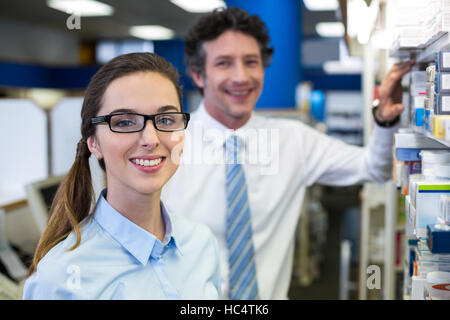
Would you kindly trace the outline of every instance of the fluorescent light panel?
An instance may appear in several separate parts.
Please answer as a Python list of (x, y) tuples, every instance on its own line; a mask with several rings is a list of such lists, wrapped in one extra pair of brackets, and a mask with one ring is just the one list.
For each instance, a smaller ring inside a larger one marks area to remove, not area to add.
[(92, 0), (47, 0), (47, 6), (54, 9), (64, 12), (68, 14), (74, 14), (80, 16), (105, 16), (112, 15), (114, 11), (114, 8), (108, 5), (98, 1)]
[(129, 31), (132, 36), (143, 39), (148, 40), (165, 40), (174, 38), (175, 33), (174, 31), (165, 27), (158, 25), (144, 25), (142, 26), (135, 26), (131, 27)]
[(336, 11), (339, 5), (337, 0), (303, 0), (303, 2), (306, 8), (311, 11)]
[(317, 33), (321, 36), (324, 37), (343, 37), (345, 32), (343, 23), (341, 22), (321, 22), (317, 24), (315, 28)]
[(172, 3), (178, 6), (184, 10), (188, 12), (198, 13), (202, 13), (209, 12), (217, 8), (223, 7), (227, 7), (224, 1), (220, 0), (170, 0)]

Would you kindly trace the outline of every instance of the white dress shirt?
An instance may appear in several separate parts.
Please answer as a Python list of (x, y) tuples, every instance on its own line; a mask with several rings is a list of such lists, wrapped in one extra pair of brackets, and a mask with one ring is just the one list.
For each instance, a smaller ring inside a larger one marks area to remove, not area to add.
[(392, 165), (392, 147), (393, 133), (398, 127), (388, 128), (374, 127), (369, 145), (365, 148), (348, 145), (341, 141), (323, 134), (299, 121), (258, 115), (254, 112), (246, 124), (235, 131), (227, 128), (209, 115), (203, 104), (192, 114), (186, 134), (186, 140), (180, 166), (176, 173), (163, 188), (162, 199), (169, 211), (208, 225), (218, 239), (222, 285), (222, 297), (228, 297), (228, 255), (225, 237), (226, 231), (226, 214), (225, 167), (223, 159), (223, 143), (232, 132), (245, 140), (245, 149), (240, 156), (245, 172), (252, 223), (258, 285), (260, 299), (287, 299), (293, 264), (294, 239), (306, 187), (316, 183), (339, 186), (349, 185), (369, 181), (381, 182), (389, 179)]

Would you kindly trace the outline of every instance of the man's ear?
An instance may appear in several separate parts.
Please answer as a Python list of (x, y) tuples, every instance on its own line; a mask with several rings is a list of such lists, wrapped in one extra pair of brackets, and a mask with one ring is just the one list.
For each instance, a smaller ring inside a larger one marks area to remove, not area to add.
[(88, 147), (91, 153), (95, 155), (98, 160), (102, 159), (103, 157), (100, 147), (96, 138), (94, 134), (93, 136), (88, 137), (87, 142)]
[(203, 76), (201, 71), (196, 68), (192, 68), (188, 71), (190, 75), (197, 87), (203, 89), (205, 86), (204, 76)]

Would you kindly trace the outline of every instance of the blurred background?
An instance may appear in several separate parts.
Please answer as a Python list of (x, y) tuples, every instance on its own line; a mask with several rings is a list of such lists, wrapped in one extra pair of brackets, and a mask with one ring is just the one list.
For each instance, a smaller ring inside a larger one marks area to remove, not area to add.
[[(376, 92), (376, 84), (384, 75), (390, 62), (387, 51), (392, 41), (387, 16), (387, 1), (379, 0), (197, 0), (101, 0), (6, 0), (0, 2), (0, 115), (4, 121), (0, 129), (2, 156), (0, 160), (0, 238), (10, 257), (0, 263), (0, 286), (15, 291), (14, 285), (21, 280), (46, 222), (49, 204), (62, 177), (71, 166), (79, 138), (80, 112), (84, 91), (92, 75), (106, 62), (118, 55), (131, 52), (155, 52), (170, 61), (180, 72), (183, 89), (183, 103), (187, 111), (194, 111), (201, 99), (186, 71), (184, 64), (184, 36), (191, 25), (204, 13), (223, 6), (237, 6), (259, 16), (266, 22), (275, 51), (272, 64), (267, 68), (263, 93), (256, 107), (256, 111), (270, 116), (295, 118), (351, 144), (364, 146), (371, 124), (371, 117), (367, 111)], [(361, 264), (360, 253), (375, 252), (373, 261), (382, 261), (381, 229), (370, 230), (374, 235), (369, 245), (360, 248), (360, 218), (362, 203), (361, 186), (338, 188), (315, 186), (308, 193), (299, 226), (295, 263), (290, 294), (290, 299), (348, 299), (367, 298), (367, 293), (358, 292)], [(96, 163), (91, 163), (94, 174), (94, 187), (97, 193), (103, 187), (104, 177)], [(383, 298), (382, 290), (372, 290), (369, 295), (376, 299)]]

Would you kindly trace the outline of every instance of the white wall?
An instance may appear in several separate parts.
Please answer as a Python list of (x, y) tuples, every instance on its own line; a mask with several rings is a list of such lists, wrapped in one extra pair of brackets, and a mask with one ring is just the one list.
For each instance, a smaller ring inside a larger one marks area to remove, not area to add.
[(47, 177), (47, 121), (45, 112), (30, 100), (20, 99), (0, 99), (0, 117), (2, 125), (0, 127), (0, 148), (1, 152), (0, 163), (0, 205), (11, 201), (25, 198), (25, 184), (39, 180)]

